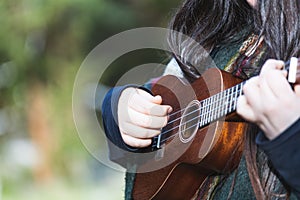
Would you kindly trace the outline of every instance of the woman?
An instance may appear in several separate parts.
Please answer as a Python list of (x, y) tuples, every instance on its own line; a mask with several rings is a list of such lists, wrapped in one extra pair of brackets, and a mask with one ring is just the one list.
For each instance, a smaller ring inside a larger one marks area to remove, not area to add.
[[(295, 142), (299, 142), (300, 129), (299, 86), (292, 88), (287, 88), (288, 82), (283, 78), (285, 74), (278, 70), (282, 67), (282, 61), (265, 61), (269, 58), (280, 60), (287, 60), (292, 56), (300, 57), (300, 27), (299, 23), (300, 3), (294, 0), (236, 0), (187, 0), (175, 15), (171, 23), (171, 29), (182, 32), (195, 40), (207, 50), (218, 67), (244, 79), (258, 75), (263, 64), (264, 66), (259, 78), (254, 78), (245, 85), (244, 94), (239, 100), (237, 112), (246, 119), (257, 124), (263, 132), (258, 134), (257, 143), (268, 155), (277, 171), (270, 168), (264, 153), (257, 148), (254, 139), (255, 129), (250, 133), (246, 134), (247, 147), (236, 173), (225, 177), (212, 177), (209, 182), (210, 188), (204, 192), (199, 192), (199, 199), (222, 199), (231, 197), (233, 199), (254, 199), (273, 199), (288, 198), (291, 190), (300, 198), (299, 184), (300, 176), (296, 169), (300, 165), (296, 155), (300, 155)], [(160, 96), (153, 97), (145, 89), (128, 86), (115, 88), (108, 93), (103, 104), (103, 112), (104, 126), (108, 139), (123, 149), (137, 152), (151, 144), (151, 138), (158, 135), (162, 127), (167, 123), (168, 115), (172, 110), (171, 106), (161, 104), (162, 100)], [(196, 56), (192, 45), (176, 35), (170, 34), (170, 46), (174, 53), (175, 65), (169, 65), (165, 73), (171, 72), (176, 75), (185, 77), (191, 82), (198, 78), (205, 69), (197, 68), (205, 58), (201, 52)], [(280, 94), (290, 100), (282, 102), (276, 92), (269, 98), (273, 102), (282, 107), (270, 107), (261, 103), (268, 95), (267, 89), (263, 87), (267, 82), (269, 89), (280, 87)], [(112, 152), (111, 159), (120, 163), (124, 160), (124, 155)], [(289, 165), (286, 156), (280, 153), (286, 151), (290, 153), (297, 153)], [(126, 195), (130, 199), (131, 192), (129, 188)], [(271, 75), (277, 77), (276, 82), (272, 81)], [(113, 116), (117, 116), (118, 124), (113, 120)]]

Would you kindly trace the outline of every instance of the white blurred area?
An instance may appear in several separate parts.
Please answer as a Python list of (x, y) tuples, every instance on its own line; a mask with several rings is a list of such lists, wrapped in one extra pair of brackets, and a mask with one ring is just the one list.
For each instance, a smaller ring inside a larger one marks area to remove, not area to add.
[(4, 150), (4, 163), (8, 164), (7, 165), (7, 168), (12, 172), (17, 171), (18, 168), (32, 168), (37, 165), (38, 161), (41, 159), (39, 154), (37, 150), (30, 140), (26, 139), (18, 139), (20, 138), (13, 140), (9, 141)]
[[(76, 200), (84, 199), (89, 200), (114, 200), (123, 198), (124, 188), (124, 173), (108, 168), (100, 163), (87, 152), (82, 144), (80, 151), (84, 151), (87, 155), (85, 159), (82, 159), (82, 154), (80, 159), (76, 160), (76, 154), (73, 158), (64, 158), (69, 159), (72, 164), (66, 166), (66, 172), (76, 176), (70, 181), (66, 180), (58, 174), (56, 174), (55, 169), (50, 168), (51, 172), (49, 176), (44, 177), (43, 170), (40, 169), (44, 167), (45, 160), (39, 146), (29, 137), (25, 137), (26, 135), (17, 120), (19, 118), (15, 112), (7, 108), (0, 110), (0, 133), (1, 137), (7, 138), (0, 147), (0, 199), (11, 200), (21, 199), (40, 200), (54, 200), (52, 199), (65, 200), (69, 199)], [(12, 119), (15, 119), (15, 126)], [(11, 191), (12, 184), (14, 188)], [(73, 137), (77, 137), (75, 133)], [(61, 156), (53, 154), (57, 157)]]
[[(82, 178), (73, 183), (69, 183), (61, 178), (59, 177), (55, 177), (50, 181), (45, 183), (37, 182), (33, 182), (29, 176), (29, 180), (20, 180), (20, 177), (26, 177), (38, 166), (40, 161), (43, 159), (31, 141), (24, 139), (16, 139), (8, 142), (5, 146), (2, 152), (1, 165), (1, 178), (3, 177), (13, 184), (19, 185), (18, 181), (25, 182), (18, 190), (18, 195), (14, 194), (14, 198), (19, 199), (42, 200), (52, 200), (54, 199), (63, 200), (67, 199), (78, 200), (86, 199), (84, 200), (113, 200), (122, 199), (124, 195), (124, 174), (118, 171), (116, 171), (100, 164), (92, 158), (85, 163), (81, 163), (74, 166), (73, 169), (68, 169)], [(11, 200), (10, 195), (3, 196), (3, 187), (11, 187), (8, 185), (2, 185), (2, 180), (0, 180), (0, 200), (2, 200), (2, 196), (6, 200)]]
[[(29, 91), (33, 93), (34, 98), (29, 107), (26, 107), (28, 99), (24, 99), (20, 98), (20, 92), (17, 87), (13, 92), (13, 100), (12, 104), (0, 108), (0, 199), (11, 200), (27, 199), (34, 200), (51, 200), (55, 199), (60, 200), (66, 200), (70, 199), (75, 200), (97, 200), (101, 199), (106, 200), (113, 200), (122, 199), (124, 195), (124, 173), (114, 170), (102, 164), (89, 154), (79, 139), (70, 114), (71, 107), (66, 107), (67, 111), (58, 113), (58, 108), (54, 109), (52, 105), (58, 97), (62, 98), (61, 94), (49, 94), (36, 88)], [(16, 71), (7, 67), (13, 63), (7, 63), (0, 66), (0, 88), (10, 87), (10, 81), (2, 81), (8, 77), (12, 78), (16, 77)], [(109, 88), (101, 84), (101, 92), (98, 97), (102, 103), (103, 97)], [(86, 99), (87, 106), (91, 109), (95, 109), (91, 99)], [(69, 98), (71, 94), (61, 91)], [(64, 108), (64, 105), (58, 105), (59, 108)], [(66, 90), (70, 90), (67, 84)], [(65, 146), (60, 145), (63, 141)], [(100, 107), (99, 103), (96, 107)]]

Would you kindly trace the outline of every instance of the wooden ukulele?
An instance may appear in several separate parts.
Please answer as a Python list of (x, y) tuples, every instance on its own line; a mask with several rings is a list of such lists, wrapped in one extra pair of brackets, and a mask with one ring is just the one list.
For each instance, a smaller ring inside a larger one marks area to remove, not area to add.
[[(153, 148), (156, 152), (156, 156), (140, 165), (137, 170), (136, 176), (134, 181), (133, 192), (133, 199), (140, 200), (150, 199), (169, 200), (189, 200), (196, 196), (199, 189), (209, 175), (218, 174), (227, 174), (232, 172), (239, 164), (242, 154), (244, 142), (243, 135), (247, 128), (247, 123), (242, 120), (235, 112), (237, 99), (242, 93), (242, 88), (245, 82), (238, 78), (234, 77), (230, 74), (216, 68), (211, 68), (205, 72), (202, 76), (191, 84), (187, 84), (180, 79), (174, 76), (168, 75), (162, 78), (156, 83), (152, 89), (154, 95), (161, 95), (163, 100), (163, 104), (173, 106), (173, 111), (170, 116), (167, 126), (162, 129), (162, 133), (153, 140)], [(289, 78), (290, 82), (300, 84), (300, 69), (295, 68), (289, 70), (294, 73)], [(290, 62), (296, 62), (297, 67), (298, 60), (297, 59)]]

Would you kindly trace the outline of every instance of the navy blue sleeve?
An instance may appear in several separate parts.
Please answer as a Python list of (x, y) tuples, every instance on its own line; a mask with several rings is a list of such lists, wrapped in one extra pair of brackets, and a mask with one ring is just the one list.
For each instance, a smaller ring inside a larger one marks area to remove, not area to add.
[(118, 124), (118, 115), (117, 117), (118, 109), (118, 102), (122, 92), (129, 87), (133, 87), (141, 89), (150, 92), (146, 87), (140, 87), (136, 85), (126, 85), (124, 86), (120, 86), (110, 89), (106, 95), (102, 104), (102, 117), (104, 129), (107, 139), (109, 150), (109, 156), (110, 160), (115, 162), (125, 167), (129, 161), (132, 162), (133, 156), (127, 152), (136, 152), (134, 153), (144, 152), (148, 150), (148, 148), (135, 148), (131, 147), (124, 142), (121, 135)]
[(113, 87), (115, 88), (110, 89), (106, 95), (102, 104), (102, 116), (103, 124), (109, 148), (109, 156), (111, 160), (120, 164), (124, 166), (125, 161), (124, 160), (126, 157), (126, 152), (128, 151), (132, 152), (138, 150), (125, 144), (121, 136), (121, 135), (118, 124), (118, 115), (117, 117), (118, 109), (118, 104), (119, 98), (121, 94), (126, 88), (131, 87), (138, 87), (135, 85), (124, 85), (126, 86)]
[(284, 181), (292, 188), (292, 192), (300, 199), (300, 119), (299, 119), (293, 124), (285, 131), (273, 140), (269, 141), (261, 131), (256, 138), (257, 145), (264, 150), (271, 162), (273, 166), (279, 174)]

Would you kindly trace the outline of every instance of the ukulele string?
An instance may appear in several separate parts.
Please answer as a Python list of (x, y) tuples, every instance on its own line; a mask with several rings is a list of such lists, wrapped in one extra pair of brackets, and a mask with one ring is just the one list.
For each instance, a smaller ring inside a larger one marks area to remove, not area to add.
[[(167, 125), (168, 125), (175, 122), (183, 117), (187, 116), (194, 113), (195, 111), (196, 113), (198, 109), (187, 114), (173, 120), (167, 123)], [(181, 126), (181, 125), (177, 126), (176, 126), (161, 133), (162, 136), (177, 128)], [(289, 60), (285, 62), (284, 67), (285, 70), (289, 71), (290, 67), (290, 60)], [(178, 132), (174, 134), (160, 141), (160, 142), (164, 142), (174, 137), (180, 133)], [(169, 117), (173, 116), (185, 110), (187, 108), (183, 108), (183, 109), (177, 111), (169, 115)], [(199, 121), (199, 122), (195, 124), (187, 129), (185, 131), (191, 128), (192, 128), (202, 122), (203, 121)], [(184, 123), (185, 124), (197, 118), (198, 116), (192, 119), (191, 119)], [(241, 88), (236, 92), (240, 93)], [(211, 106), (213, 104), (208, 104), (207, 107)], [(298, 59), (298, 66), (300, 62), (300, 59)], [(200, 117), (202, 116), (203, 117), (202, 113), (201, 112)], [(225, 96), (226, 99), (229, 96)], [(207, 111), (204, 115), (208, 113)], [(199, 102), (202, 103), (203, 101)], [(224, 98), (225, 97), (221, 98), (224, 99)], [(206, 120), (208, 119), (203, 119)], [(217, 108), (219, 108), (218, 106)], [(210, 123), (209, 121), (208, 123)]]
[[(198, 122), (186, 129), (178, 131), (178, 132), (170, 136), (165, 138), (162, 141), (161, 139), (161, 143), (162, 143), (170, 139), (175, 137), (176, 136), (180, 133), (184, 131), (186, 131), (190, 129), (195, 127), (196, 126), (200, 126), (198, 125), (202, 122), (200, 121)], [(166, 134), (166, 133), (171, 131), (175, 129), (180, 127), (181, 125), (181, 124), (178, 126), (176, 126), (171, 129), (168, 130), (160, 134)], [(198, 117), (194, 117), (196, 118), (193, 118), (182, 124), (182, 125), (186, 124), (191, 121), (195, 120)], [(213, 122), (211, 121), (207, 123)]]
[[(166, 126), (172, 123), (173, 123), (178, 120), (182, 118), (183, 117), (187, 116), (194, 113), (195, 112), (197, 111), (192, 111), (194, 112), (187, 113), (187, 115), (184, 115), (178, 118), (176, 118), (167, 123)], [(187, 107), (184, 108), (173, 113), (167, 116), (170, 117), (171, 117), (179, 113), (184, 111)], [(223, 97), (218, 99), (217, 102), (218, 102), (222, 100), (224, 100), (224, 98), (226, 98), (230, 96), (230, 94), (225, 95), (227, 96), (223, 96)], [(210, 99), (212, 99), (218, 95), (217, 93), (216, 95), (214, 95), (204, 100)], [(211, 103), (205, 106), (206, 107), (208, 107), (214, 104), (216, 102), (209, 102)], [(224, 93), (228, 90), (225, 90), (220, 93)], [(205, 101), (203, 100), (199, 102), (201, 103), (200, 104), (204, 102)], [(238, 90), (240, 90), (239, 88)]]
[[(186, 108), (186, 107), (173, 113), (167, 116), (169, 117), (169, 118), (179, 113), (183, 112)], [(175, 119), (167, 123), (166, 126), (182, 118), (180, 116), (179, 118), (175, 118)], [(191, 114), (193, 113), (188, 113), (188, 115), (190, 114)], [(188, 116), (187, 115), (184, 115), (184, 116)]]
[[(184, 111), (187, 107), (184, 108), (173, 113), (167, 116), (170, 117), (171, 117), (179, 113)], [(179, 118), (175, 118), (175, 119), (167, 123), (167, 125), (168, 125), (182, 118), (180, 116)], [(214, 95), (208, 98), (207, 99), (213, 98), (213, 97), (217, 95)], [(201, 101), (199, 102), (201, 103), (205, 100)], [(212, 105), (210, 104), (206, 106)], [(191, 114), (193, 113), (189, 113), (187, 114)], [(213, 103), (212, 101), (211, 103)], [(187, 116), (186, 114), (185, 116)]]
[[(198, 118), (198, 117), (198, 116), (191, 119), (180, 125), (172, 127), (172, 128), (165, 131), (161, 133), (162, 136), (179, 127), (182, 125), (184, 125)], [(191, 112), (184, 116), (186, 116), (187, 116), (198, 111), (198, 109), (195, 110)], [(178, 118), (177, 118), (176, 122), (179, 118), (180, 120), (183, 116), (182, 116)]]
[(162, 143), (176, 136), (180, 133), (184, 131), (186, 131), (200, 124), (199, 123), (199, 122), (195, 124), (186, 129), (179, 131), (176, 133), (168, 137), (163, 139), (162, 141), (161, 139), (161, 143)]
[[(182, 118), (192, 114), (196, 112), (198, 110), (195, 110), (191, 112), (181, 116), (181, 117), (176, 118), (167, 123), (166, 126), (179, 120), (180, 119), (181, 121)], [(186, 108), (182, 109), (181, 108), (180, 112), (186, 109)], [(170, 118), (172, 115), (169, 115)], [(180, 111), (175, 112), (177, 113)]]
[[(200, 124), (198, 123), (200, 122), (196, 123), (188, 128), (181, 131), (179, 131), (176, 133), (168, 137), (163, 139), (162, 141), (161, 139), (161, 143), (166, 141), (176, 136), (180, 133), (184, 131), (186, 131)], [(179, 127), (178, 125), (177, 127)]]
[[(219, 104), (218, 106), (211, 110), (200, 114), (200, 117), (202, 117), (206, 115), (206, 114), (213, 113), (217, 110), (220, 111), (222, 107), (224, 108), (224, 105), (227, 105), (228, 104), (223, 104), (221, 105)], [(212, 102), (209, 104), (204, 107), (210, 107), (216, 105), (216, 102), (219, 102), (230, 96), (231, 95), (226, 95), (228, 96), (222, 96), (224, 97), (220, 98), (215, 102)], [(185, 117), (198, 111), (198, 109), (195, 110), (187, 114), (173, 120), (168, 123), (167, 125), (178, 120), (178, 119), (182, 119), (182, 117)], [(179, 127), (180, 125), (179, 125), (165, 131), (160, 134), (164, 135), (173, 130)], [(228, 110), (228, 107), (232, 107), (234, 106), (230, 105), (236, 103), (236, 100), (232, 99), (235, 100), (229, 104), (228, 105), (229, 106), (224, 109)], [(182, 124), (181, 125), (183, 125), (196, 119), (199, 116), (195, 117)], [(240, 93), (241, 89), (237, 89), (234, 93), (231, 94), (236, 94)], [(220, 112), (217, 113), (220, 114)], [(201, 122), (200, 120), (199, 124)]]
[(170, 117), (179, 113), (185, 110), (187, 108), (183, 108), (183, 109), (177, 111), (169, 115), (169, 117)]
[[(189, 120), (184, 123), (177, 126), (172, 127), (172, 128), (165, 131), (161, 133), (162, 136), (165, 135), (171, 131), (180, 127), (181, 126), (186, 124), (198, 118), (199, 116), (198, 116)], [(163, 142), (170, 139), (174, 137), (180, 133), (180, 131), (168, 137), (160, 141)], [(224, 104), (223, 104), (216, 107), (211, 111), (210, 112), (213, 113), (213, 111), (220, 110)], [(189, 129), (194, 127), (194, 126), (198, 125), (203, 121), (200, 121), (195, 124), (191, 126), (187, 129), (185, 129), (185, 131)], [(241, 93), (241, 89), (239, 89), (234, 92), (234, 93), (231, 94), (236, 94), (236, 95)], [(191, 112), (186, 115), (185, 116), (187, 116), (199, 110), (197, 109)], [(230, 103), (232, 104), (236, 104), (237, 99), (232, 99), (234, 100)], [(228, 96), (224, 96), (224, 97), (218, 100), (219, 101), (223, 100), (223, 99), (228, 97), (229, 95)], [(200, 118), (200, 120), (202, 115), (202, 118), (205, 114), (210, 113), (208, 112), (202, 114), (204, 114), (204, 115), (200, 114)], [(208, 104), (207, 107), (208, 107), (214, 104), (212, 103), (210, 104)], [(176, 122), (179, 118), (180, 120), (183, 116), (178, 118), (177, 117)], [(228, 106), (231, 107), (233, 106), (229, 104)], [(228, 107), (224, 107), (227, 109), (228, 111)], [(206, 120), (208, 119), (203, 119)], [(209, 121), (208, 123), (210, 123)]]
[[(290, 67), (290, 60), (289, 60), (287, 61), (286, 61), (284, 65), (284, 69), (288, 71)], [(170, 117), (171, 117), (185, 110), (187, 108), (183, 108), (183, 109), (177, 111), (167, 116)], [(173, 120), (167, 123), (167, 125), (168, 125), (182, 118), (183, 117), (184, 117), (183, 115), (182, 117), (176, 118)], [(214, 95), (212, 96), (207, 99), (214, 97), (213, 96), (216, 96)], [(298, 59), (298, 64), (300, 61), (300, 59)], [(193, 113), (188, 113), (188, 115), (190, 114), (191, 114)], [(201, 100), (200, 104), (202, 102)], [(224, 92), (227, 90), (223, 91)], [(207, 105), (208, 106), (211, 104)], [(187, 116), (186, 114), (185, 117), (186, 116)]]

